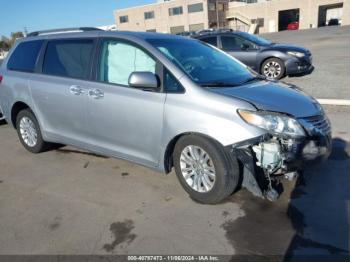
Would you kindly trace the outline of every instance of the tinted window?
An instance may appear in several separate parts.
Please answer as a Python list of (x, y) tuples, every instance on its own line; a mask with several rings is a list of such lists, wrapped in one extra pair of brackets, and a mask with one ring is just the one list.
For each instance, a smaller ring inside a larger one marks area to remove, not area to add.
[(204, 38), (200, 39), (200, 40), (213, 46), (217, 47), (217, 37), (207, 37), (209, 38)]
[(200, 12), (203, 11), (203, 3), (198, 3), (196, 4), (188, 5), (188, 13)]
[(258, 45), (263, 46), (267, 46), (272, 44), (272, 42), (266, 39), (259, 36), (250, 34), (245, 32), (239, 32), (238, 34), (243, 37), (257, 44)]
[(39, 40), (40, 41), (35, 41), (20, 43), (15, 50), (11, 56), (7, 65), (8, 69), (11, 70), (30, 72), (34, 72), (37, 59), (39, 53), (43, 43), (43, 41)]
[(242, 45), (245, 44), (251, 48), (253, 48), (253, 45), (248, 41), (244, 39), (239, 37), (229, 36), (222, 36), (221, 39), (222, 45), (222, 49), (226, 51), (242, 50)]
[(66, 40), (52, 41), (48, 43), (45, 55), (43, 66), (43, 73), (46, 74), (58, 76), (62, 76), (76, 78), (87, 78), (89, 73), (91, 56), (93, 48), (93, 40), (85, 39), (87, 40)]
[(102, 44), (101, 59), (98, 79), (100, 81), (127, 86), (128, 86), (128, 81), (131, 73), (136, 72), (150, 72), (155, 73), (156, 67), (156, 61), (152, 58), (142, 50), (130, 44), (113, 40), (107, 40)]

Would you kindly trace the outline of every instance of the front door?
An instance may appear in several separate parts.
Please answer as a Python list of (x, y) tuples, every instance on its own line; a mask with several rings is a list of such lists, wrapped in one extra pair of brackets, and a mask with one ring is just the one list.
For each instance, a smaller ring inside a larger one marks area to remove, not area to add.
[(257, 70), (256, 65), (257, 50), (252, 43), (240, 37), (233, 35), (225, 35), (221, 36), (221, 46), (222, 50), (228, 53), (246, 65), (250, 67), (254, 70)]
[(157, 62), (146, 52), (132, 43), (121, 40), (109, 39), (101, 40), (100, 49), (99, 60), (97, 68), (97, 81), (94, 86), (94, 90), (89, 90), (88, 105), (88, 113), (89, 125), (92, 136), (93, 144), (98, 145), (97, 150), (123, 158), (142, 163), (148, 166), (157, 166), (160, 152), (160, 143), (162, 136), (164, 102), (165, 104), (166, 94), (161, 92), (155, 92), (129, 87), (128, 82), (129, 77), (132, 72), (151, 72), (156, 74)]

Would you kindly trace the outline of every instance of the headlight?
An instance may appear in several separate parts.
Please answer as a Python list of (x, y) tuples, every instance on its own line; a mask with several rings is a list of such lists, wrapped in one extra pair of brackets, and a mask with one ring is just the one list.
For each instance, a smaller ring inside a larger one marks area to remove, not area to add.
[(305, 56), (305, 54), (300, 52), (290, 51), (288, 51), (287, 54), (289, 54), (289, 55), (301, 58)]
[(303, 129), (296, 119), (283, 115), (277, 113), (269, 112), (263, 112), (242, 110), (238, 110), (239, 114), (243, 120), (250, 124), (266, 130), (272, 133), (278, 134), (282, 134), (291, 136), (296, 137), (305, 136), (305, 133)]

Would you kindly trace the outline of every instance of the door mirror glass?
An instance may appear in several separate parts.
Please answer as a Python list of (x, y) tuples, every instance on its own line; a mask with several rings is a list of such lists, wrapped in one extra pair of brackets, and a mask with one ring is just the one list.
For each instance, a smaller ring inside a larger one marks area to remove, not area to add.
[(128, 82), (130, 87), (145, 89), (158, 90), (159, 86), (159, 82), (157, 76), (154, 74), (150, 72), (133, 72), (130, 76)]

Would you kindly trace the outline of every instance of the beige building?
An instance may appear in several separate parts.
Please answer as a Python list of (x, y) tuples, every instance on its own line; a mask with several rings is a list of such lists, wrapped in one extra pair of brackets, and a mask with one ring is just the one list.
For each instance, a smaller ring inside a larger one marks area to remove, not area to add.
[(195, 31), (219, 26), (220, 27), (225, 27), (227, 26), (225, 14), (228, 9), (228, 4), (229, 0), (180, 0), (164, 1), (164, 0), (157, 3), (114, 11), (115, 20), (118, 30), (141, 31), (154, 31), (164, 33), (179, 33), (185, 31)]
[(288, 24), (292, 22), (299, 22), (299, 29), (303, 29), (314, 28), (327, 25), (331, 19), (337, 19), (341, 25), (350, 25), (350, 0), (273, 0), (271, 1), (259, 1), (258, 3), (250, 4), (243, 3), (238, 1), (230, 2), (226, 16), (230, 28), (245, 31), (257, 32), (261, 33), (281, 31), (287, 29)]

